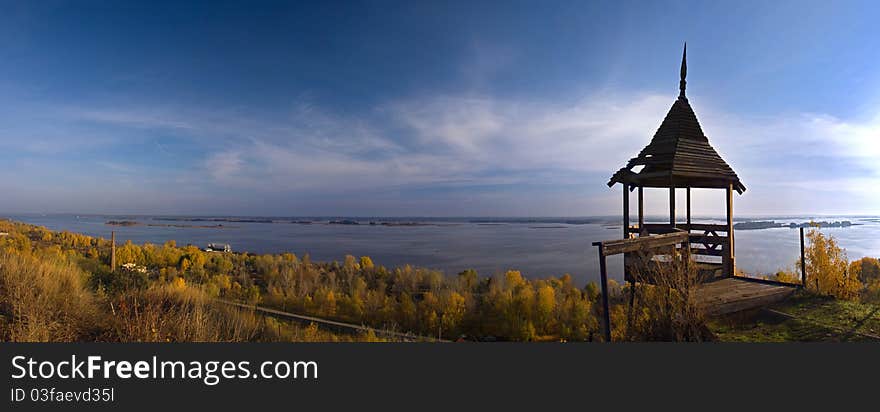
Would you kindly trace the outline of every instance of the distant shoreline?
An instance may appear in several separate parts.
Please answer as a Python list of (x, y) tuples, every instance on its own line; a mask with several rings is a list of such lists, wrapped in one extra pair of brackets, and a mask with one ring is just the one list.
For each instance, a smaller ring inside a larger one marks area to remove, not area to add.
[(792, 222), (787, 224), (783, 223), (779, 223), (772, 221), (749, 221), (736, 223), (733, 227), (737, 230), (758, 230), (776, 228), (788, 228), (792, 229), (799, 228), (808, 228), (812, 227), (827, 228), (843, 228), (860, 225), (859, 223), (853, 223), (849, 221), (840, 221), (826, 222), (828, 221), (796, 223)]
[(225, 226), (221, 224), (213, 225), (196, 225), (174, 224), (166, 224), (144, 223), (133, 221), (111, 221), (113, 220), (105, 222), (106, 225), (113, 226), (130, 227), (137, 226), (160, 227), (187, 228), (210, 228), (217, 229), (234, 228), (238, 226)]
[[(174, 222), (224, 222), (213, 225), (182, 224), (164, 223), (148, 223), (132, 220), (108, 220), (105, 225), (125, 227), (138, 226), (184, 228), (210, 228), (219, 229), (237, 227), (224, 225), (223, 223), (297, 224), (304, 225), (318, 224), (329, 225), (404, 227), (451, 226), (463, 224), (472, 224), (480, 226), (494, 226), (510, 224), (529, 224), (532, 229), (559, 228), (568, 227), (564, 225), (601, 224), (608, 228), (613, 229), (619, 227), (609, 222), (596, 219), (562, 219), (540, 218), (506, 219), (467, 219), (442, 221), (400, 220), (385, 220), (367, 219), (363, 220), (350, 218), (340, 219), (329, 219), (324, 221), (295, 219), (255, 218), (187, 217), (152, 217), (151, 220)], [(753, 221), (741, 221), (734, 224), (734, 229), (741, 230), (758, 230), (776, 228), (798, 228), (802, 227), (843, 228), (860, 225), (847, 220), (839, 221), (827, 221), (794, 223), (781, 223), (774, 220), (755, 220)], [(880, 221), (880, 219), (862, 219), (868, 221)]]

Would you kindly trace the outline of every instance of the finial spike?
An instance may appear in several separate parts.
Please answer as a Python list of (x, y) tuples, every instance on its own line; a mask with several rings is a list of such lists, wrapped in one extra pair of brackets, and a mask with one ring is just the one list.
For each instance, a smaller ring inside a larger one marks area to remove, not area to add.
[(685, 41), (684, 46), (682, 60), (681, 64), (680, 79), (680, 93), (679, 98), (686, 99), (685, 93), (686, 87), (687, 64), (686, 59), (686, 55), (687, 45)]

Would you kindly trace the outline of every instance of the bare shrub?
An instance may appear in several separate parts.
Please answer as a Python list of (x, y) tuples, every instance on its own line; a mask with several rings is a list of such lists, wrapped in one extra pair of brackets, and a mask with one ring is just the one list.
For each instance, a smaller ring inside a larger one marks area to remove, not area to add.
[(706, 325), (704, 312), (696, 300), (693, 292), (700, 282), (695, 262), (689, 257), (683, 257), (677, 254), (674, 259), (659, 260), (642, 257), (629, 266), (628, 270), (637, 283), (635, 287), (628, 286), (623, 294), (623, 299), (631, 299), (632, 305), (625, 301), (612, 314), (617, 318), (612, 323), (614, 324), (613, 339), (624, 341), (707, 341), (715, 339)]

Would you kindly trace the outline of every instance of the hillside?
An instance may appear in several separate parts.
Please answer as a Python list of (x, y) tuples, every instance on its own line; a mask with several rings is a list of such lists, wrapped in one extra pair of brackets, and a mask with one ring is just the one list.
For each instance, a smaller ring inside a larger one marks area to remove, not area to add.
[[(323, 324), (345, 323), (407, 334), (451, 340), (463, 339), (482, 341), (600, 341), (601, 295), (595, 283), (576, 287), (569, 276), (529, 279), (514, 270), (487, 278), (470, 269), (454, 275), (417, 267), (384, 268), (367, 257), (347, 256), (344, 262), (312, 262), (308, 256), (210, 252), (191, 246), (179, 247), (172, 241), (162, 245), (125, 243), (116, 247), (117, 270), (110, 270), (110, 241), (69, 232), (56, 232), (40, 227), (0, 219), (0, 341), (380, 341), (367, 327), (353, 333), (319, 329), (315, 324), (288, 322), (283, 317), (262, 315), (281, 311), (306, 320), (310, 317), (329, 320)], [(695, 274), (687, 271), (688, 264), (662, 273), (665, 285), (622, 285), (609, 281), (610, 314), (614, 341), (724, 341), (747, 342), (875, 340), (880, 331), (880, 262), (870, 257), (850, 263), (833, 239), (811, 231), (807, 268), (809, 289), (764, 310), (717, 319), (707, 318), (692, 296), (683, 292), (695, 286)], [(229, 306), (223, 301), (266, 308), (258, 312)], [(796, 275), (780, 272), (775, 279), (791, 281)]]
[(806, 292), (799, 292), (787, 300), (763, 310), (710, 321), (709, 325), (719, 341), (738, 342), (825, 342), (880, 341), (880, 305), (855, 301), (840, 300), (827, 296), (821, 296)]

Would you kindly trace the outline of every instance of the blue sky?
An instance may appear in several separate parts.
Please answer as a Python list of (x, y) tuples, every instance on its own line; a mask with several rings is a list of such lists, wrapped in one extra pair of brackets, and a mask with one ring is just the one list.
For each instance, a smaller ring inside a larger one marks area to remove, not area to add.
[[(871, 2), (512, 2), (225, 3), (167, 3), (3, 2), (0, 36), (0, 212), (50, 212), (178, 214), (416, 216), (574, 216), (618, 213), (621, 189), (605, 187), (608, 177), (647, 144), (678, 92), (678, 69), (683, 41), (688, 41), (688, 96), (712, 144), (737, 171), (749, 190), (737, 200), (737, 214), (878, 213), (880, 174), (880, 30), (875, 22), (879, 7)], [(695, 214), (723, 214), (722, 193), (699, 190), (695, 195)], [(666, 194), (648, 191), (648, 212), (663, 213)]]

